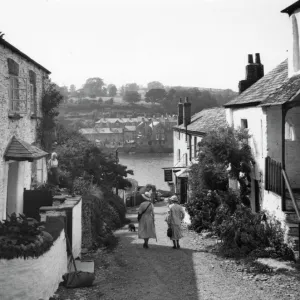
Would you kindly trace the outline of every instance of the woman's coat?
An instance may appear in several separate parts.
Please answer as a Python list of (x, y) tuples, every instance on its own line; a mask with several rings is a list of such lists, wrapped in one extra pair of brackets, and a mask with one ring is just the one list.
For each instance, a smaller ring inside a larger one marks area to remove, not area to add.
[(140, 205), (138, 213), (141, 214), (147, 207), (150, 203), (150, 205), (146, 211), (142, 216), (139, 222), (138, 233), (138, 237), (141, 239), (149, 238), (153, 238), (156, 239), (155, 225), (154, 220), (154, 209), (153, 204), (149, 201), (145, 201)]

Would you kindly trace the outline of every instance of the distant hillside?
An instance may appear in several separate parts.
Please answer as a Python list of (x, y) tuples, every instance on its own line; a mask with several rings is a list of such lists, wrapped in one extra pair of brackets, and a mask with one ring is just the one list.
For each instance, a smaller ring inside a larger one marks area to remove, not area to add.
[(221, 106), (225, 104), (234, 98), (237, 97), (238, 93), (233, 91), (229, 89), (223, 90), (210, 89), (209, 91), (215, 98), (218, 104), (219, 105)]

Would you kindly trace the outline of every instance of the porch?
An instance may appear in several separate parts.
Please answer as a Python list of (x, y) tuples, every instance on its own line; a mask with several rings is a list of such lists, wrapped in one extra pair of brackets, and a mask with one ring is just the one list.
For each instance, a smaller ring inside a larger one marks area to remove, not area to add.
[(290, 238), (295, 241), (295, 245), (294, 250), (299, 253), (300, 226), (300, 168), (300, 99), (297, 95), (293, 100), (285, 102), (280, 105), (276, 105), (263, 108), (266, 114), (266, 151), (263, 186), (263, 199), (262, 208), (275, 212), (275, 214), (287, 227), (287, 233)]

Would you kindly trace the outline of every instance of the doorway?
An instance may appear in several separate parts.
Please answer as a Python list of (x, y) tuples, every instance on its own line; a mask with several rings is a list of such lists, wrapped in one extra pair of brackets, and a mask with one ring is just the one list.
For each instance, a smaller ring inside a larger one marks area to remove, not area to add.
[(259, 186), (259, 182), (258, 180), (254, 180), (254, 185), (255, 201), (255, 212), (260, 212), (260, 202), (259, 198), (260, 199), (259, 195), (260, 193)]
[(181, 204), (185, 204), (187, 201), (187, 182), (188, 184), (187, 178), (180, 178), (180, 202)]
[(9, 216), (10, 215), (15, 212), (16, 214), (23, 213), (23, 194), (24, 172), (24, 163), (22, 162), (11, 162), (13, 163), (9, 163), (8, 175), (7, 186), (7, 207), (6, 212)]

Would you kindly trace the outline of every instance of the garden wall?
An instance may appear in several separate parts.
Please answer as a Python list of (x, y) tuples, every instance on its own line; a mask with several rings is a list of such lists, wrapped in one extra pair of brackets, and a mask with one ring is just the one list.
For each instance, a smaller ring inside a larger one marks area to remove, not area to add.
[(48, 299), (54, 294), (57, 289), (59, 284), (62, 280), (62, 275), (67, 272), (67, 256), (65, 234), (64, 230), (62, 230), (59, 237), (55, 241), (53, 245), (48, 252), (37, 258), (31, 258), (25, 259), (19, 258), (8, 260), (4, 259), (0, 259), (0, 283), (1, 281), (0, 296), (0, 300), (29, 300)]

